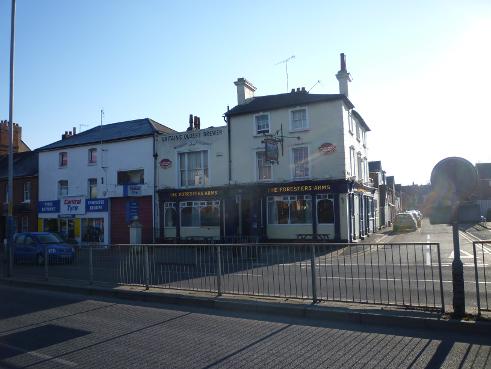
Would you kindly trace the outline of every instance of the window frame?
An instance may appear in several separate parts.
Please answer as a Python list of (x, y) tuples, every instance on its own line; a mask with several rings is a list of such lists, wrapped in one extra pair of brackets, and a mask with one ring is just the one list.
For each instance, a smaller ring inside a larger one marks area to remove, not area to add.
[[(255, 177), (257, 181), (262, 182), (269, 182), (273, 180), (273, 166), (271, 162), (266, 162), (265, 157), (265, 151), (263, 150), (257, 150), (254, 152), (255, 172)], [(266, 166), (269, 166), (270, 170), (270, 178), (260, 178), (260, 172), (258, 154), (259, 154), (262, 153), (263, 155), (263, 162), (269, 164)]]
[[(57, 190), (58, 199), (60, 199), (66, 196), (68, 196), (69, 188), (69, 184), (68, 180), (58, 180), (57, 187), (58, 187)], [(64, 183), (66, 183), (66, 194), (62, 195), (62, 190), (61, 192), (62, 187), (61, 185), (62, 181)]]
[(66, 168), (68, 165), (68, 151), (58, 152), (58, 164), (59, 168)]
[[(180, 188), (195, 188), (207, 186), (210, 184), (210, 150), (206, 149), (201, 150), (187, 151), (177, 152), (177, 186)], [(201, 168), (197, 169), (202, 172), (202, 184), (188, 185), (189, 181), (188, 174), (190, 170), (189, 168), (188, 161), (189, 154), (193, 153), (200, 153), (200, 164)], [(182, 175), (183, 170), (186, 174), (186, 180), (183, 186)], [(181, 162), (183, 156), (185, 160), (184, 169), (181, 169)], [(206, 167), (204, 166), (206, 161)], [(206, 160), (204, 159), (206, 155)]]
[[(179, 214), (180, 228), (199, 228), (220, 227), (221, 221), (221, 216), (220, 212), (221, 200), (191, 200), (189, 201), (183, 201), (179, 203), (179, 209), (178, 207)], [(202, 225), (202, 217), (201, 210), (208, 207), (215, 207), (218, 212), (218, 217), (216, 225)], [(191, 208), (191, 216), (193, 216), (194, 209), (197, 209), (197, 213), (198, 225), (183, 225), (183, 219), (182, 212), (184, 208)]]
[[(291, 176), (292, 180), (298, 180), (311, 178), (311, 168), (310, 153), (310, 149), (308, 145), (297, 145), (299, 146), (295, 146), (291, 147), (290, 152), (290, 156)], [(306, 176), (299, 177), (295, 176), (295, 156), (294, 151), (299, 149), (306, 149), (307, 151), (307, 165), (308, 175)]]
[[(254, 136), (260, 136), (264, 134), (269, 134), (271, 131), (271, 117), (269, 112), (262, 112), (253, 115), (253, 128)], [(256, 118), (260, 116), (267, 116), (268, 120), (268, 127), (267, 131), (262, 132), (264, 131), (259, 132), (257, 128), (257, 123)]]
[[(29, 203), (31, 202), (32, 186), (31, 181), (27, 181), (23, 183), (23, 202), (25, 203)], [(27, 196), (25, 195), (28, 194)]]
[[(282, 226), (310, 225), (313, 224), (313, 205), (312, 207), (313, 196), (309, 194), (289, 194), (287, 195), (281, 195), (267, 196), (266, 201), (266, 212), (267, 220), (266, 218), (267, 225)], [(310, 201), (310, 222), (300, 223), (292, 223), (292, 217), (291, 206), (298, 200)], [(288, 223), (279, 223), (279, 219), (277, 209), (276, 212), (276, 223), (271, 223), (271, 217), (270, 204), (274, 204), (272, 205), (275, 206), (276, 202), (284, 202), (287, 204), (288, 214)]]
[[(97, 192), (98, 186), (98, 182), (96, 177), (92, 177), (87, 179), (87, 198), (90, 199), (97, 199), (98, 191)], [(95, 197), (92, 196), (92, 188), (94, 188), (95, 186)], [(95, 181), (95, 185), (90, 183), (93, 179)]]
[[(97, 152), (98, 152), (97, 148), (89, 148), (88, 151), (88, 165), (96, 165), (97, 163)], [(94, 161), (93, 153), (95, 153), (95, 159)]]
[[(117, 178), (116, 178), (118, 187), (119, 186), (130, 185), (144, 185), (145, 183), (145, 172), (144, 168), (139, 168), (137, 169), (117, 170)], [(142, 173), (141, 177), (138, 183), (129, 183), (131, 182), (124, 183), (120, 182), (120, 179), (122, 175), (122, 173), (135, 172), (139, 172), (141, 171)]]
[[(289, 110), (289, 131), (292, 132), (300, 132), (310, 130), (310, 125), (308, 107), (304, 106), (299, 106)], [(299, 128), (294, 129), (292, 125), (293, 125), (293, 112), (297, 111), (301, 111), (299, 110), (304, 110), (305, 112), (305, 127)]]

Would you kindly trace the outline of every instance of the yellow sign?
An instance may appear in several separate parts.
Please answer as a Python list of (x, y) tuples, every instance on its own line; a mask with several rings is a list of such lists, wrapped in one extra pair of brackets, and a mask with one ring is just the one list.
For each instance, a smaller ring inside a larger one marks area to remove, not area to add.
[(273, 187), (268, 189), (269, 194), (270, 193), (281, 193), (298, 192), (319, 191), (327, 191), (331, 190), (331, 186), (327, 184), (323, 184), (325, 185), (297, 185), (289, 186)]
[(190, 191), (178, 192), (174, 192), (170, 194), (170, 197), (176, 198), (187, 197), (196, 197), (203, 196), (201, 197), (210, 196), (216, 196), (218, 195), (218, 191), (214, 190), (209, 190), (205, 191)]

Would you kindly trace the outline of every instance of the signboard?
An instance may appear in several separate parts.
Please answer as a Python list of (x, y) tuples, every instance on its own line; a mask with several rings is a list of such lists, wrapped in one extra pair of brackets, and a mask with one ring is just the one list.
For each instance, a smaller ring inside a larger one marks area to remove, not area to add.
[(64, 197), (61, 201), (60, 208), (60, 213), (66, 215), (78, 215), (85, 214), (85, 198), (82, 196), (72, 196), (68, 197)]
[(336, 147), (334, 144), (330, 143), (323, 143), (319, 148), (319, 150), (322, 154), (327, 155), (335, 152), (336, 151)]
[(59, 213), (60, 211), (60, 200), (54, 200), (50, 201), (38, 201), (38, 213)]
[(86, 199), (86, 205), (85, 203), (86, 211), (87, 212), (107, 212), (108, 210), (108, 199)]
[(269, 139), (267, 138), (263, 141), (265, 145), (265, 161), (274, 163), (278, 163), (279, 153), (278, 145), (278, 141), (274, 139)]
[(138, 201), (128, 201), (126, 204), (126, 219), (127, 223), (129, 223), (134, 220), (139, 218), (139, 205)]
[(167, 169), (172, 167), (172, 161), (169, 159), (165, 159), (167, 158), (160, 160), (160, 167), (163, 169)]
[(181, 198), (200, 197), (209, 197), (218, 196), (218, 193), (219, 194), (217, 190), (197, 190), (195, 191), (188, 191), (174, 192), (170, 193), (170, 197), (173, 198)]
[(142, 186), (140, 185), (124, 185), (123, 188), (123, 196), (138, 196), (142, 195)]
[(223, 129), (219, 128), (212, 128), (204, 130), (194, 131), (184, 133), (169, 135), (162, 135), (162, 142), (179, 142), (192, 139), (196, 139), (204, 137), (209, 137), (218, 136), (223, 134)]

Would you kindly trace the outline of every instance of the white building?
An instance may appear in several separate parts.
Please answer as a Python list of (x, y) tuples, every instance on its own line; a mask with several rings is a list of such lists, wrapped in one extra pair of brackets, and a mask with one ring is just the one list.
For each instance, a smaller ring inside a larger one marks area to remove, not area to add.
[(39, 219), (38, 230), (43, 231), (56, 231), (77, 242), (96, 241), (107, 243), (129, 243), (128, 223), (135, 220), (142, 224), (142, 242), (151, 242), (154, 238), (155, 200), (154, 202), (156, 166), (155, 143), (157, 135), (163, 132), (170, 133), (174, 131), (150, 119), (137, 120), (104, 125), (79, 133), (66, 131), (61, 140), (39, 149)]

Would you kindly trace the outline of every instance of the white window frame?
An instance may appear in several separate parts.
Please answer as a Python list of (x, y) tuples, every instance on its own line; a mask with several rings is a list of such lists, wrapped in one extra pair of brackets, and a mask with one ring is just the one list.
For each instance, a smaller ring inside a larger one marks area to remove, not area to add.
[(24, 182), (23, 187), (23, 202), (26, 203), (30, 202), (31, 200), (32, 189), (32, 185), (31, 181), (26, 181), (28, 182)]
[[(271, 169), (271, 177), (267, 179), (265, 179), (259, 178), (259, 172), (258, 159), (257, 157), (258, 153), (263, 153), (265, 156), (265, 151), (262, 149), (255, 151), (253, 161), (254, 159), (255, 176), (256, 180), (260, 182), (271, 182), (273, 179), (273, 164), (271, 163), (269, 163), (269, 165)], [(266, 162), (265, 159), (264, 162)]]
[(355, 148), (354, 146), (350, 146), (349, 154), (350, 156), (350, 175), (351, 177), (356, 176), (356, 170), (355, 163), (356, 159), (355, 154)]
[[(309, 194), (305, 194), (299, 195), (294, 194), (292, 195), (280, 195), (268, 196), (266, 199), (266, 217), (267, 225), (281, 226), (302, 225), (311, 225), (314, 218), (313, 210), (313, 206), (314, 196)], [(310, 200), (310, 205), (311, 217), (310, 216), (311, 223), (293, 223), (291, 220), (291, 214), (290, 207), (292, 202), (296, 202), (298, 200)], [(280, 201), (288, 203), (288, 223), (271, 223), (269, 207), (271, 203), (276, 203), (274, 202)]]
[[(310, 149), (308, 145), (297, 145), (299, 146), (294, 146), (290, 148), (290, 160), (291, 174), (291, 178), (294, 180), (299, 180), (304, 179), (311, 178), (311, 170)], [(308, 164), (307, 162), (308, 172), (308, 176), (298, 177), (295, 176), (294, 150), (296, 149), (300, 149), (302, 148), (306, 148), (307, 150), (307, 158)]]
[[(289, 110), (289, 128), (290, 132), (298, 132), (305, 131), (310, 129), (309, 112), (307, 107), (300, 106)], [(300, 110), (305, 110), (305, 127), (294, 129), (292, 125), (293, 125), (293, 112), (298, 111)]]
[(363, 179), (363, 160), (361, 154), (361, 152), (358, 152), (356, 156), (357, 177), (358, 180)]
[[(192, 201), (183, 201), (179, 203), (179, 215), (178, 219), (180, 223), (180, 228), (203, 228), (216, 227), (220, 227), (221, 218), (220, 209), (220, 200), (194, 200)], [(218, 208), (218, 225), (202, 225), (201, 209), (209, 206)], [(184, 226), (182, 223), (182, 210), (187, 207), (198, 208), (198, 221), (199, 225)]]
[(360, 142), (361, 128), (359, 123), (355, 120), (356, 126), (356, 138), (358, 142)]
[[(68, 196), (69, 190), (69, 184), (68, 180), (65, 180), (61, 179), (63, 180), (58, 180), (57, 185), (58, 199), (60, 199), (64, 197), (64, 196)], [(66, 194), (62, 194), (61, 187), (61, 182), (66, 182)]]
[[(98, 182), (96, 177), (92, 177), (94, 178), (88, 178), (87, 181), (87, 198), (89, 199), (93, 199), (97, 198), (98, 194)], [(91, 191), (92, 187), (90, 182), (91, 180), (95, 180), (95, 197), (92, 197), (92, 193)]]
[[(210, 168), (210, 149), (197, 149), (199, 150), (177, 152), (177, 183), (177, 187), (182, 188), (193, 188), (204, 187), (209, 186), (210, 182), (211, 175)], [(188, 154), (197, 152), (201, 153), (205, 152), (205, 154), (201, 154), (201, 163), (203, 174), (203, 184), (193, 185), (182, 185), (181, 174), (181, 155), (184, 155), (185, 159), (185, 171), (188, 172)], [(205, 176), (204, 160), (202, 156), (207, 155), (207, 175)]]
[[(98, 151), (97, 148), (89, 148), (88, 151), (88, 165), (96, 165), (97, 163), (97, 155)], [(91, 153), (94, 152), (95, 152), (95, 161), (91, 161), (92, 156)]]
[[(271, 132), (271, 118), (270, 113), (262, 112), (253, 115), (253, 131), (255, 136), (259, 136), (263, 134), (267, 134)], [(256, 121), (256, 117), (261, 116), (263, 116), (264, 115), (268, 117), (268, 131), (266, 132), (258, 132)]]
[(354, 123), (354, 119), (351, 112), (349, 112), (348, 115), (348, 129), (350, 134), (353, 135), (354, 131), (353, 127)]
[(163, 221), (163, 228), (175, 228), (177, 227), (177, 223), (173, 226), (166, 226), (166, 219), (167, 209), (172, 208), (170, 209), (174, 209), (176, 216), (176, 221), (180, 220), (179, 219), (178, 214), (179, 209), (177, 207), (177, 203), (175, 202), (164, 202)]

